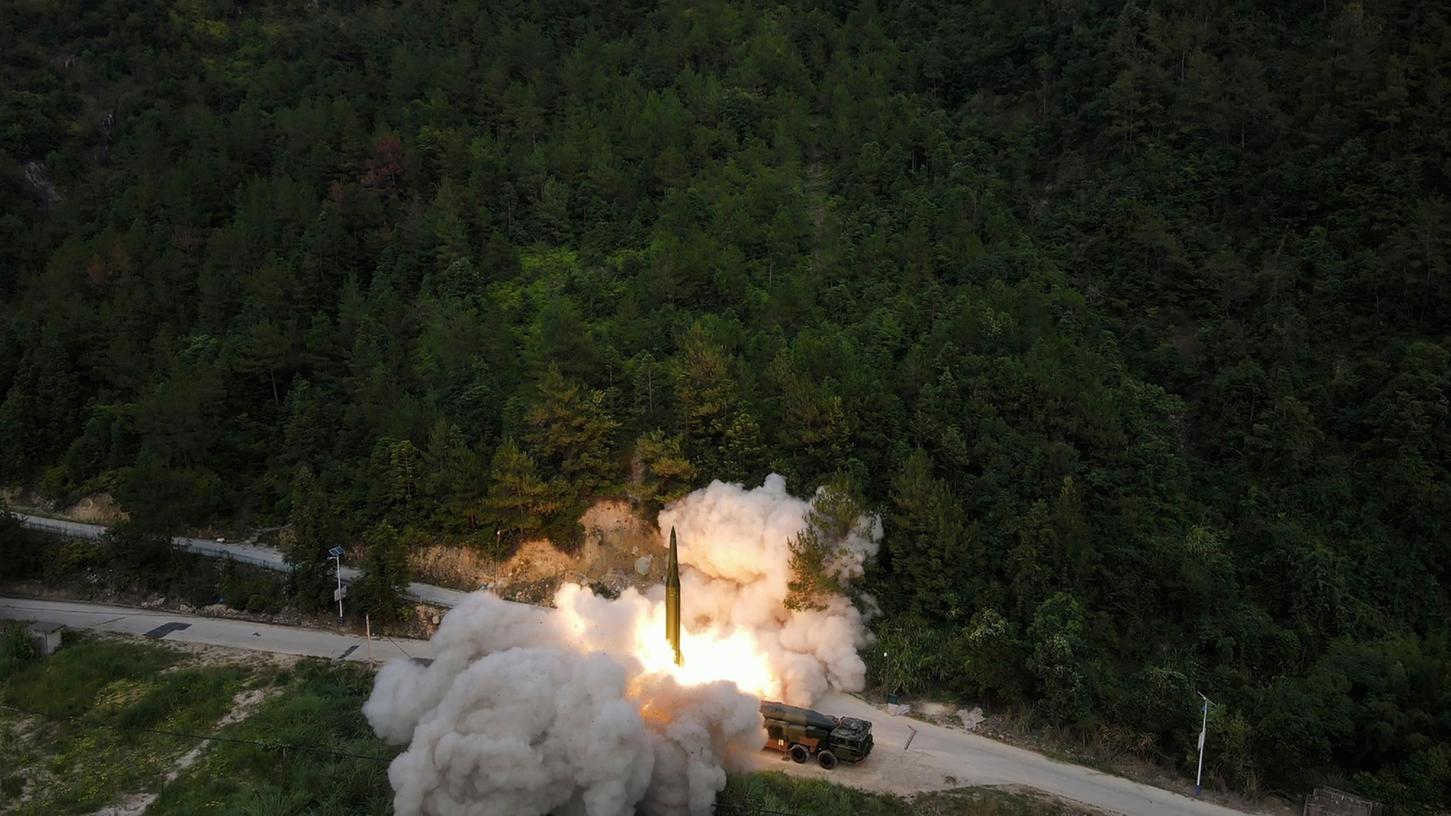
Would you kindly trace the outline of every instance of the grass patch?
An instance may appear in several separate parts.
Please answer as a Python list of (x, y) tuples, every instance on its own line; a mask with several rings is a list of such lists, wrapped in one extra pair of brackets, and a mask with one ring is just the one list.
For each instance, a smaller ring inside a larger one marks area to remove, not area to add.
[(201, 761), (165, 790), (148, 812), (152, 816), (201, 813), (282, 816), (305, 813), (320, 816), (391, 813), (392, 794), (384, 762), (288, 749), (286, 745), (314, 746), (390, 760), (397, 752), (373, 735), (360, 710), (371, 689), (372, 674), (354, 664), (332, 664), (319, 660), (306, 660), (283, 677), (283, 689), (248, 718), (225, 732), (229, 737), (262, 741), (271, 747), (233, 743), (216, 744)]
[(29, 777), (37, 780), (34, 799), (21, 803), (6, 802), (8, 812), (16, 814), (49, 814), (93, 811), (127, 794), (154, 789), (165, 770), (197, 741), (187, 738), (120, 729), (152, 728), (170, 731), (205, 731), (230, 708), (233, 694), (242, 687), (248, 671), (235, 666), (177, 667), (187, 656), (162, 645), (80, 636), (49, 659), (32, 661), (0, 682), (0, 702), (45, 715), (35, 716), (0, 709), (0, 715), (13, 732), (17, 723), (29, 722), (28, 737), (14, 740), (4, 788), (8, 799)]
[(29, 662), (20, 670), (5, 680), (0, 699), (9, 705), (38, 710), (57, 716), (76, 716), (92, 712), (109, 689), (113, 694), (130, 683), (138, 683), (154, 677), (181, 659), (180, 653), (158, 644), (101, 639), (74, 631), (66, 632), (67, 645), (47, 660)]
[[(373, 735), (361, 713), (374, 676), (362, 665), (308, 659), (282, 671), (267, 665), (205, 665), (188, 652), (150, 641), (82, 636), (48, 659), (29, 658), (0, 680), (0, 702), (51, 715), (81, 718), (82, 722), (34, 717), (0, 709), (0, 736), (6, 744), (6, 766), (0, 778), (0, 810), (20, 815), (91, 812), (133, 793), (159, 793), (148, 815), (218, 814), (222, 816), (335, 816), (390, 813), (392, 796), (385, 763), (398, 753)], [(1052, 816), (1069, 812), (1056, 804), (1027, 795), (985, 788), (923, 795), (911, 801), (773, 772), (732, 776), (718, 806), (720, 816), (764, 810), (803, 816)], [(214, 742), (170, 784), (164, 779), (178, 757), (197, 746), (198, 740), (134, 730), (151, 729), (218, 735), (247, 742)], [(217, 725), (243, 689), (266, 689), (270, 695), (244, 720), (224, 728)], [(360, 756), (314, 752), (307, 748), (321, 748)], [(27, 788), (35, 798), (17, 801)]]
[(968, 788), (958, 790), (937, 792), (921, 795), (914, 800), (914, 813), (924, 816), (1063, 816), (1098, 813), (1083, 806), (1067, 806), (1057, 801), (1035, 793), (988, 788)]
[[(359, 665), (306, 660), (287, 670), (241, 664), (207, 665), (190, 653), (165, 644), (79, 634), (54, 656), (43, 659), (28, 654), (5, 658), (6, 675), (0, 675), (0, 701), (44, 716), (0, 709), (0, 742), (4, 742), (4, 773), (0, 775), (0, 811), (22, 815), (91, 812), (133, 793), (159, 793), (148, 814), (264, 814), (268, 816), (390, 813), (392, 796), (385, 765), (397, 752), (374, 737), (361, 713), (373, 676)], [(148, 732), (144, 729), (218, 736), (255, 742), (213, 742), (195, 763), (169, 784), (165, 778), (179, 757), (199, 745), (199, 739)], [(222, 728), (218, 724), (244, 689), (265, 689), (270, 696), (240, 722)], [(297, 746), (318, 747), (386, 760), (381, 761), (301, 750)], [(19, 801), (27, 788), (33, 798)]]
[(778, 772), (760, 772), (732, 776), (717, 805), (717, 816), (749, 816), (760, 811), (786, 813), (805, 816), (1059, 816), (1075, 812), (1055, 802), (1028, 794), (987, 788), (962, 789), (921, 795), (909, 802), (898, 796), (864, 792), (823, 781), (793, 778)]
[(746, 816), (759, 810), (827, 816), (903, 816), (913, 812), (905, 800), (891, 795), (868, 793), (818, 780), (797, 779), (778, 772), (760, 772), (731, 776), (725, 789), (718, 798), (717, 813), (721, 816)]
[(39, 657), (41, 651), (20, 624), (7, 624), (0, 627), (0, 681), (19, 671)]

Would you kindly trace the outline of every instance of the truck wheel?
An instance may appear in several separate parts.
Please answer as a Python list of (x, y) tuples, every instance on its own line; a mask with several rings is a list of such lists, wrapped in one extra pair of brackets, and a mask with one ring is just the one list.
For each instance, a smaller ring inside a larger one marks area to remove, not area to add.
[(829, 751), (820, 751), (817, 756), (818, 762), (822, 768), (829, 771), (834, 769), (837, 765), (838, 761), (834, 754)]
[(809, 751), (805, 746), (798, 744), (793, 744), (790, 748), (788, 754), (793, 761), (799, 764), (805, 763), (809, 758)]

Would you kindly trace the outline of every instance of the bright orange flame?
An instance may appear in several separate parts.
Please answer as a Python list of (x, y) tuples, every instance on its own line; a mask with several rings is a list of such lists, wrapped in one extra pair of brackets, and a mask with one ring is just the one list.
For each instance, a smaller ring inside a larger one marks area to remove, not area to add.
[[(672, 647), (664, 636), (665, 608), (663, 603), (640, 600), (630, 623), (629, 649), (648, 674), (670, 675), (683, 685), (700, 685), (722, 680), (733, 682), (742, 692), (761, 698), (771, 699), (780, 697), (782, 685), (772, 668), (770, 659), (755, 633), (747, 629), (725, 629), (713, 626), (696, 631), (682, 630), (683, 665), (676, 666)], [(556, 607), (569, 629), (587, 649), (591, 625), (581, 617), (582, 611), (571, 602)]]
[(743, 630), (725, 631), (710, 629), (697, 632), (682, 631), (683, 665), (676, 666), (672, 647), (661, 635), (663, 628), (663, 605), (657, 607), (652, 614), (637, 622), (635, 631), (636, 655), (648, 672), (673, 675), (683, 685), (699, 685), (720, 680), (732, 681), (741, 691), (759, 697), (772, 698), (780, 695), (780, 685), (758, 640), (752, 633)]

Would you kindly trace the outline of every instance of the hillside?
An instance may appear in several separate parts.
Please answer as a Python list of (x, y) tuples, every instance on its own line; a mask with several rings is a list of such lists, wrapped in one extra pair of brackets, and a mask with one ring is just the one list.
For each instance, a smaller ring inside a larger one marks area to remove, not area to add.
[[(1408, 809), (1451, 800), (1451, 527), (1451, 216), (1447, 203), (1451, 39), (1444, 10), (1422, 3), (1154, 3), (507, 3), (14, 0), (0, 37), (0, 482), (67, 502), (104, 491), (144, 526), (292, 524), (298, 560), (311, 563), (333, 543), (361, 541), (380, 569), (437, 540), (481, 548), (496, 558), (539, 536), (576, 548), (580, 512), (599, 497), (628, 500), (642, 517), (713, 478), (758, 484), (773, 471), (801, 496), (829, 482), (882, 514), (886, 540), (867, 584), (880, 606), (871, 680), (886, 693), (939, 693), (992, 702), (1091, 740), (1193, 770), (1200, 690), (1212, 699), (1206, 779), (1233, 789), (1299, 791), (1328, 780)], [(318, 605), (328, 597), (303, 575), (297, 602)]]

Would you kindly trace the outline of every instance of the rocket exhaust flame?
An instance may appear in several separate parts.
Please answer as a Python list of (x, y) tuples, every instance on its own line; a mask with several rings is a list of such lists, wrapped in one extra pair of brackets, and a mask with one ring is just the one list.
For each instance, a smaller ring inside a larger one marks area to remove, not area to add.
[[(832, 598), (823, 610), (788, 610), (783, 606), (790, 577), (788, 541), (802, 529), (809, 504), (786, 493), (784, 479), (773, 475), (756, 489), (716, 481), (661, 512), (659, 529), (671, 529), (666, 584), (608, 600), (574, 584), (561, 586), (551, 611), (509, 603), (487, 593), (475, 593), (446, 616), (433, 640), (435, 660), (427, 667), (400, 659), (382, 668), (364, 712), (378, 735), (409, 747), (389, 766), (396, 814), (503, 816), (556, 813), (615, 816), (633, 813), (708, 815), (734, 753), (757, 751), (764, 740), (758, 697), (806, 705), (828, 689), (860, 690), (865, 670), (856, 650), (866, 644), (862, 616), (845, 598)], [(865, 518), (848, 546), (841, 577), (852, 579), (875, 551), (881, 525)]]

